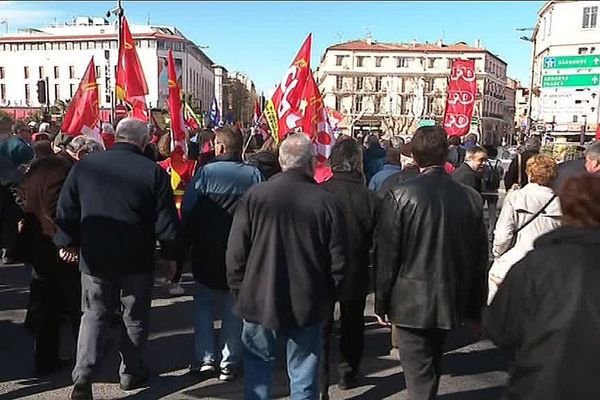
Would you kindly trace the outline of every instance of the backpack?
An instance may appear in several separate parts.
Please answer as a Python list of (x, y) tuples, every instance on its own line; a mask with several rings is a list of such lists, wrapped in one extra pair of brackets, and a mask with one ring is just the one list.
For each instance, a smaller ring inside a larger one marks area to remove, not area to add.
[(483, 192), (487, 192), (492, 191), (496, 192), (499, 189), (501, 181), (501, 174), (499, 165), (499, 161), (496, 160), (494, 165), (488, 160), (485, 165), (482, 172), (482, 188)]

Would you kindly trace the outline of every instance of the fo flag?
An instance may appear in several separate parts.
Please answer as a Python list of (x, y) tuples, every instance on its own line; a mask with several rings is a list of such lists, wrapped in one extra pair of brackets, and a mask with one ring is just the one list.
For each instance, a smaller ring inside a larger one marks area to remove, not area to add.
[(132, 116), (145, 121), (149, 120), (149, 113), (146, 106), (145, 97), (149, 92), (145, 79), (144, 74), (126, 18), (122, 17), (121, 41), (118, 56), (116, 83), (116, 91), (117, 99), (121, 100), (127, 103), (132, 110)]
[(209, 117), (211, 124), (216, 127), (219, 126), (221, 120), (220, 115), (220, 114), (216, 99), (214, 96), (213, 99), (211, 106)]
[[(96, 77), (94, 61), (92, 57), (76, 92), (70, 103), (61, 127), (61, 131), (66, 134), (72, 136), (86, 135), (98, 140), (99, 134), (98, 124), (99, 120), (99, 102), (98, 85), (96, 82)], [(98, 142), (102, 143), (101, 138)]]
[(451, 71), (448, 87), (447, 100), (444, 119), (444, 128), (449, 136), (463, 136), (469, 133), (477, 90), (477, 85), (475, 73), (475, 61), (457, 59), (453, 61)]
[(276, 142), (279, 142), (288, 132), (293, 131), (301, 127), (303, 117), (300, 108), (300, 104), (303, 90), (306, 84), (307, 79), (310, 74), (310, 61), (312, 36), (310, 33), (302, 45), (296, 57), (289, 68), (284, 75), (271, 100), (267, 102), (264, 112), (272, 135)]

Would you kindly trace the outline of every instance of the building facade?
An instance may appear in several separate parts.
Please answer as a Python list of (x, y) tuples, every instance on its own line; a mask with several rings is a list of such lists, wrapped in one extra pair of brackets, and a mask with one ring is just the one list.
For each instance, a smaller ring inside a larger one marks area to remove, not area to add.
[(600, 3), (596, 1), (547, 1), (539, 12), (537, 23), (531, 38), (533, 46), (533, 60), (532, 65), (533, 73), (531, 99), (531, 117), (534, 129), (547, 132), (567, 140), (577, 140), (583, 128), (592, 137), (598, 124), (600, 108), (600, 28), (598, 18)]
[[(29, 107), (38, 109), (44, 105), (38, 102), (37, 84), (40, 79), (48, 79), (49, 104), (72, 99), (89, 61), (93, 56), (96, 67), (97, 81), (99, 85), (101, 109), (110, 109), (115, 81), (118, 52), (116, 23), (111, 24), (104, 18), (78, 17), (71, 23), (43, 28), (21, 30), (17, 33), (0, 37), (0, 108)], [(214, 83), (213, 62), (200, 48), (188, 39), (175, 27), (143, 25), (129, 25), (131, 30), (149, 90), (146, 101), (150, 107), (165, 107), (168, 90), (167, 57), (169, 48), (173, 51), (179, 82), (186, 97), (197, 109), (207, 112), (214, 94)]]
[(517, 89), (521, 86), (519, 81), (513, 79), (507, 76), (507, 80), (505, 90), (504, 119), (506, 128), (506, 132), (503, 138), (504, 143), (511, 143), (514, 139), (514, 134), (516, 130), (515, 118), (516, 114), (516, 97)]
[(506, 62), (483, 47), (478, 40), (472, 47), (463, 42), (451, 45), (438, 42), (433, 44), (411, 43), (378, 43), (368, 38), (334, 45), (326, 49), (317, 71), (317, 78), (326, 106), (336, 109), (344, 115), (346, 129), (392, 134), (392, 135), (411, 134), (417, 129), (422, 119), (433, 119), (441, 123), (444, 115), (447, 87), (452, 61), (459, 58), (475, 59), (475, 64), (478, 92), (471, 131), (479, 134), (483, 143), (500, 143), (502, 135), (506, 130), (505, 111)]

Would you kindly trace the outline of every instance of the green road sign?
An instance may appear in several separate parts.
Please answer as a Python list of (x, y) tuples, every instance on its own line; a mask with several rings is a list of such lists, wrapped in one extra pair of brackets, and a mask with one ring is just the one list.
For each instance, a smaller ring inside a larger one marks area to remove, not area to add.
[(542, 81), (542, 88), (563, 87), (587, 87), (598, 86), (600, 82), (600, 74), (579, 74), (577, 75), (549, 75), (543, 76)]
[(418, 126), (421, 127), (434, 126), (436, 125), (436, 121), (431, 119), (424, 119), (419, 121)]
[(582, 69), (589, 68), (600, 68), (600, 56), (596, 55), (577, 55), (575, 56), (556, 56), (544, 57), (543, 69), (557, 69), (578, 68)]

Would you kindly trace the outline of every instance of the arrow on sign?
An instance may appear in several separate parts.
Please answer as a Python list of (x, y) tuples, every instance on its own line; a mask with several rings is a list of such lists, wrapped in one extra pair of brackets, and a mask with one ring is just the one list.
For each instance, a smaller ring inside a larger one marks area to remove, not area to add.
[(600, 60), (597, 56), (596, 58), (593, 59), (595, 60), (593, 60), (596, 65), (598, 65), (598, 64), (600, 61)]
[(599, 77), (595, 76), (592, 78), (592, 81), (595, 85), (598, 81), (598, 78)]

